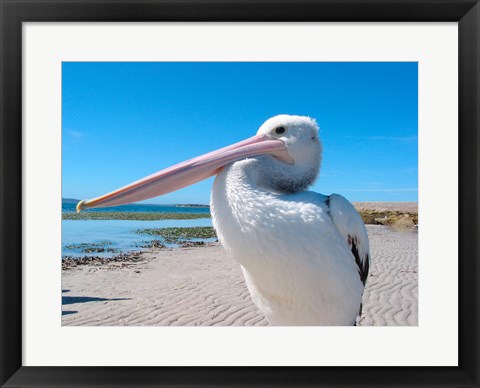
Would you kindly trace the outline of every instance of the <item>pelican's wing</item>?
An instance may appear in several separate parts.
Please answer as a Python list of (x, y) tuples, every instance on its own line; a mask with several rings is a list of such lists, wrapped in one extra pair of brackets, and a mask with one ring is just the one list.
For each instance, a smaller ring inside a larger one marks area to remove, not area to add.
[(337, 229), (345, 239), (350, 247), (356, 263), (358, 267), (361, 281), (365, 285), (368, 276), (370, 261), (370, 253), (368, 237), (364, 222), (351, 203), (341, 195), (333, 194), (327, 200), (327, 204), (329, 208), (330, 215)]

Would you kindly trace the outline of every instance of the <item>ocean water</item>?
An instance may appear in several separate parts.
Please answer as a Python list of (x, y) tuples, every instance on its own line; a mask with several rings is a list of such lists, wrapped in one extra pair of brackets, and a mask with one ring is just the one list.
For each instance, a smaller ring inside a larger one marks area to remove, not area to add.
[[(129, 205), (125, 205), (113, 207), (98, 208), (82, 210), (85, 212), (148, 212), (171, 213), (190, 213), (209, 214), (210, 211), (208, 207), (187, 207), (179, 205), (158, 205), (133, 204)], [(76, 212), (76, 203), (68, 203), (62, 202), (62, 212)]]
[[(182, 227), (196, 227), (213, 226), (210, 217), (189, 220), (164, 220), (152, 221), (130, 220), (62, 220), (62, 257), (68, 256), (75, 257), (91, 256), (110, 257), (122, 252), (145, 250), (142, 246), (152, 240), (162, 240), (160, 236), (153, 236), (135, 233), (138, 229), (155, 228)], [(157, 212), (194, 213), (209, 215), (209, 208), (201, 207), (183, 207), (163, 205), (128, 205), (111, 208), (91, 209), (87, 211)], [(71, 247), (72, 245), (87, 244), (101, 244), (105, 242), (110, 243), (102, 246), (115, 249), (115, 252), (97, 252), (85, 253), (78, 247)], [(76, 204), (72, 203), (62, 203), (62, 212), (74, 212)]]

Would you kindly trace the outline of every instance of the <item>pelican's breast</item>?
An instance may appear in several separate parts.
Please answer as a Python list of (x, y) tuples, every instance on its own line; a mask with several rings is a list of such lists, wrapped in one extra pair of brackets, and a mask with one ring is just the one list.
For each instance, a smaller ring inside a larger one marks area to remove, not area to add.
[(323, 196), (310, 192), (285, 196), (274, 194), (257, 187), (241, 163), (237, 162), (221, 171), (217, 176), (212, 189), (211, 202), (212, 218), (219, 240), (229, 254), (242, 265), (246, 281), (254, 302), (273, 324), (348, 324), (358, 311), (363, 290), (350, 250), (332, 223)]

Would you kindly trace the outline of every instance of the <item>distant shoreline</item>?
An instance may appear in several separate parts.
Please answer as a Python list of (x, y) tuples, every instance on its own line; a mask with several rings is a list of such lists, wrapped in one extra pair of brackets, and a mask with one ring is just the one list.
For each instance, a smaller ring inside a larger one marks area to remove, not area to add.
[(358, 211), (364, 210), (379, 211), (394, 211), (401, 212), (414, 213), (418, 214), (418, 202), (351, 202)]
[[(207, 204), (151, 204), (136, 203), (129, 205), (132, 206), (147, 206), (162, 207), (167, 206), (165, 207), (196, 208), (209, 208), (211, 207)], [(62, 204), (76, 204), (82, 200), (71, 198), (62, 198)]]
[(209, 205), (195, 204), (176, 204), (175, 207), (186, 208), (210, 208), (210, 206)]
[[(355, 202), (353, 204), (366, 224), (398, 226), (405, 227), (415, 227), (418, 223), (418, 204), (415, 202)], [(76, 213), (71, 211), (62, 212), (62, 220), (130, 220), (145, 221), (168, 220), (183, 220), (192, 219), (211, 218), (210, 213), (159, 212), (153, 211), (149, 212), (109, 211), (97, 211)], [(178, 207), (183, 207), (204, 208), (202, 205), (174, 205)]]
[(109, 212), (100, 212), (102, 211), (88, 212), (88, 211), (77, 213), (68, 211), (70, 212), (62, 212), (62, 220), (129, 220), (146, 221), (169, 220), (181, 220), (202, 219), (211, 218), (210, 213), (175, 213), (171, 212), (167, 213), (163, 212)]

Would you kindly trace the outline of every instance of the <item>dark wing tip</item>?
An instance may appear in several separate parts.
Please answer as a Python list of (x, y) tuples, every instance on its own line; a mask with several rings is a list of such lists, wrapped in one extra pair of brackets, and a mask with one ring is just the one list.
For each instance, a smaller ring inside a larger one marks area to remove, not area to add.
[(352, 255), (353, 253), (359, 272), (360, 278), (364, 286), (365, 286), (369, 271), (369, 256), (367, 253), (364, 260), (361, 260), (358, 250), (357, 245), (357, 238), (350, 235), (348, 237), (348, 242), (351, 247)]

